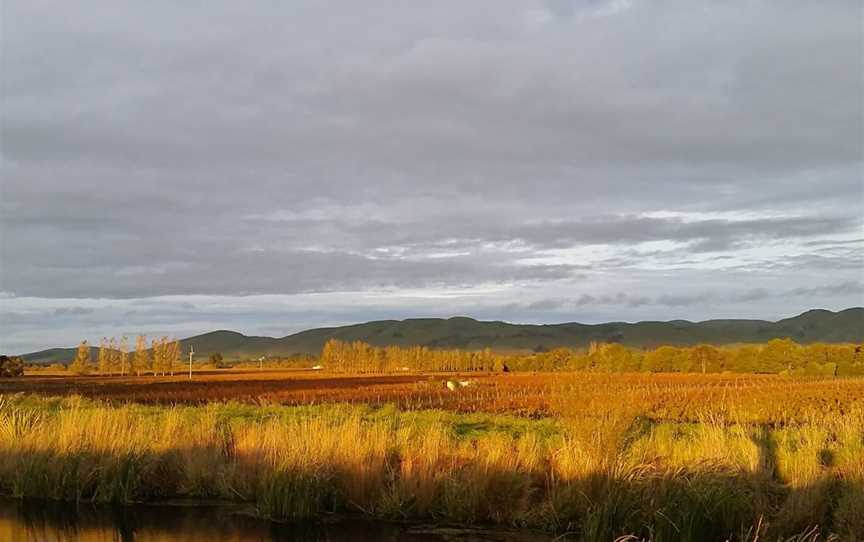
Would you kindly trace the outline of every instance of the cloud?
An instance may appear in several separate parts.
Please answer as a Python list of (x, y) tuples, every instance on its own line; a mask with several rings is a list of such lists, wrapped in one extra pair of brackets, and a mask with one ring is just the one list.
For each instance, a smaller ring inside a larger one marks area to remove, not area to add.
[(546, 311), (553, 310), (561, 308), (564, 304), (564, 300), (548, 299), (544, 299), (529, 303), (526, 307), (527, 310), (532, 311)]
[(857, 281), (847, 281), (842, 283), (818, 287), (800, 287), (789, 291), (789, 295), (812, 296), (850, 296), (850, 300), (861, 301), (864, 297), (864, 283)]
[(95, 309), (86, 307), (59, 307), (61, 308), (54, 309), (52, 313), (54, 317), (55, 316), (63, 316), (72, 315), (70, 316), (91, 314), (95, 312)]
[[(12, 312), (18, 298), (67, 299), (67, 305), (180, 296), (291, 296), (494, 288), (481, 306), (466, 302), (459, 312), (490, 315), (508, 304), (526, 311), (517, 317), (570, 309), (595, 318), (691, 314), (789, 314), (805, 296), (747, 298), (746, 291), (813, 290), (808, 303), (841, 298), (842, 292), (818, 288), (856, 280), (864, 263), (856, 245), (862, 237), (862, 35), (860, 2), (667, 2), (488, 0), (467, 4), (366, 2), (337, 8), (322, 2), (267, 3), (256, 8), (215, 0), (204, 10), (180, 3), (55, 2), (5, 2), (2, 180), (0, 190), (0, 315)], [(32, 344), (56, 315), (47, 314), (30, 328), (0, 329), (1, 343)], [(351, 317), (430, 312), (435, 305), (386, 306), (379, 298)], [(129, 306), (112, 317), (146, 327), (166, 305), (155, 311)], [(201, 307), (172, 307), (175, 324), (198, 322)], [(311, 325), (349, 317), (339, 306), (323, 306)], [(214, 324), (255, 326), (254, 317), (220, 313)], [(62, 321), (102, 318), (97, 313), (63, 313)]]
[[(855, 231), (860, 219), (840, 217), (796, 217), (737, 220), (690, 220), (628, 216), (587, 217), (580, 220), (502, 223), (493, 221), (476, 224), (461, 217), (432, 228), (427, 221), (411, 222), (331, 219), (245, 220), (239, 229), (220, 232), (218, 226), (208, 226), (208, 231), (174, 232), (172, 242), (165, 243), (162, 235), (144, 239), (124, 239), (124, 232), (95, 230), (89, 236), (64, 226), (50, 239), (35, 239), (37, 227), (16, 224), (14, 214), (4, 224), (12, 236), (5, 246), (15, 264), (4, 271), (3, 287), (19, 295), (67, 297), (132, 297), (189, 294), (284, 294), (390, 286), (459, 285), (490, 282), (543, 281), (573, 278), (611, 264), (602, 258), (561, 261), (551, 256), (557, 250), (568, 250), (600, 245), (622, 248), (615, 255), (632, 265), (670, 255), (683, 265), (682, 254), (717, 253), (747, 246)], [(630, 246), (665, 241), (671, 248), (650, 252), (625, 252)], [(27, 254), (37, 240), (42, 247), (54, 247), (56, 256)], [(818, 257), (845, 261), (847, 266), (858, 265), (857, 253)], [(104, 252), (105, 236), (121, 236)], [(813, 254), (806, 254), (812, 265), (821, 265)]]
[(606, 305), (625, 307), (660, 306), (669, 308), (696, 307), (726, 302), (747, 303), (769, 299), (783, 299), (797, 297), (830, 299), (835, 298), (845, 298), (849, 307), (864, 303), (864, 283), (857, 281), (846, 281), (838, 284), (830, 284), (813, 287), (801, 287), (790, 289), (768, 289), (763, 287), (746, 290), (736, 290), (719, 293), (715, 292), (706, 292), (686, 294), (663, 294), (655, 296), (642, 295), (620, 292), (613, 294), (599, 295), (583, 294), (577, 297), (540, 299), (524, 303), (512, 303), (505, 306), (503, 310), (510, 313), (517, 312), (565, 312), (585, 307)]

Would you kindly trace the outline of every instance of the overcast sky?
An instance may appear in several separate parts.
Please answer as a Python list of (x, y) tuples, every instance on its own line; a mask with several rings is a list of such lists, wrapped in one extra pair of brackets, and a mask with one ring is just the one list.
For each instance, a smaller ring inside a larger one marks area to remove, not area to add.
[(2, 177), (0, 200), (0, 351), (17, 353), (111, 335), (146, 333), (181, 337), (220, 328), (278, 337), (308, 327), (390, 318), (461, 315), (518, 322), (552, 322), (735, 317), (782, 318), (815, 307), (838, 309), (864, 304), (864, 135), (861, 1), (521, 1), (421, 2), (387, 1), (161, 2), (4, 0), (2, 6)]

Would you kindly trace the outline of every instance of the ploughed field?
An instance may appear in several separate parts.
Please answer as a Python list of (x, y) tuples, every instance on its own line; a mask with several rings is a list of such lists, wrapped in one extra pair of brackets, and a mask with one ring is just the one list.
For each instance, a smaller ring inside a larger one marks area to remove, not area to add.
[(171, 376), (47, 376), (33, 375), (0, 381), (0, 393), (32, 393), (49, 396), (75, 395), (114, 403), (129, 402), (166, 405), (179, 404), (191, 405), (229, 401), (263, 405), (277, 404), (296, 405), (344, 402), (379, 406), (391, 404), (402, 410), (441, 409), (463, 412), (485, 412), (508, 413), (531, 417), (567, 414), (591, 416), (611, 410), (627, 412), (654, 420), (698, 421), (707, 414), (746, 422), (778, 423), (805, 418), (815, 412), (846, 412), (856, 403), (864, 402), (864, 378), (790, 377), (776, 375), (637, 373), (413, 373), (354, 375), (291, 369), (266, 370), (222, 370), (195, 372), (191, 381), (186, 374)]
[(173, 376), (48, 376), (32, 375), (0, 382), (0, 391), (37, 393), (48, 395), (78, 395), (115, 401), (128, 401), (159, 404), (176, 403), (191, 404), (233, 400), (245, 402), (269, 401), (290, 404), (300, 404), (325, 399), (339, 401), (348, 400), (353, 397), (364, 399), (385, 390), (393, 394), (405, 393), (416, 383), (430, 378), (423, 375), (339, 375), (303, 370), (219, 370), (194, 372), (191, 381), (186, 373), (177, 373)]

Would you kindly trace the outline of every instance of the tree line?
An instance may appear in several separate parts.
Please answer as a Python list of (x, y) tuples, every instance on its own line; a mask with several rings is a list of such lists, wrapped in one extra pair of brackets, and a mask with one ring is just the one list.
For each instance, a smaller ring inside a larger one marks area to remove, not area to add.
[(116, 338), (104, 338), (100, 341), (95, 362), (91, 358), (91, 349), (86, 340), (79, 344), (74, 360), (69, 367), (70, 371), (79, 374), (90, 374), (96, 372), (103, 375), (138, 375), (150, 373), (156, 375), (172, 375), (181, 368), (182, 349), (179, 340), (164, 337), (151, 339), (148, 346), (147, 336), (139, 335), (136, 339), (134, 351), (130, 352), (127, 337)]
[(790, 339), (775, 339), (760, 345), (716, 346), (705, 344), (690, 347), (664, 346), (649, 350), (627, 347), (617, 343), (591, 343), (587, 349), (560, 348), (528, 354), (505, 354), (486, 349), (480, 351), (438, 350), (422, 346), (402, 347), (396, 346), (376, 347), (361, 341), (346, 342), (333, 339), (324, 344), (319, 362), (326, 370), (355, 373), (379, 373), (403, 370), (422, 371), (565, 371), (572, 370), (609, 372), (766, 373), (797, 375), (822, 375), (841, 376), (864, 375), (864, 349), (861, 345), (816, 343), (801, 345)]
[[(514, 354), (496, 352), (488, 348), (479, 351), (434, 349), (423, 346), (374, 346), (361, 341), (348, 342), (331, 339), (325, 343), (318, 360), (304, 358), (304, 364), (320, 364), (325, 370), (346, 373), (383, 373), (405, 371), (469, 372), (476, 371), (590, 371), (606, 372), (765, 373), (796, 375), (864, 376), (864, 345), (817, 343), (802, 345), (790, 339), (776, 339), (757, 345), (716, 346), (705, 344), (693, 346), (662, 346), (652, 349), (627, 347), (618, 343), (592, 343), (585, 349), (561, 348)], [(95, 360), (91, 360), (91, 347), (83, 340), (69, 369), (76, 374), (130, 375), (153, 374), (172, 375), (181, 368), (181, 342), (163, 337), (148, 341), (146, 336), (141, 335), (136, 338), (134, 350), (130, 350), (127, 338), (104, 338), (98, 347)], [(0, 376), (12, 376), (13, 368), (22, 364), (9, 361), (9, 370), (0, 369)], [(221, 355), (213, 354), (210, 358), (218, 357), (215, 364), (221, 365)]]
[(361, 341), (347, 342), (331, 339), (324, 344), (320, 358), (320, 364), (326, 369), (340, 372), (363, 373), (378, 373), (404, 370), (423, 371), (484, 371), (493, 370), (501, 357), (488, 348), (481, 351), (439, 350), (422, 346), (402, 347), (396, 346), (376, 347)]

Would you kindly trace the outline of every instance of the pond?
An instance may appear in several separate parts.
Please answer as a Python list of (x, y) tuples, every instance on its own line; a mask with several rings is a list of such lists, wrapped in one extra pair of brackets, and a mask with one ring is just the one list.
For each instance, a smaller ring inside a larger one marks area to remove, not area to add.
[(202, 542), (220, 541), (241, 542), (289, 541), (306, 542), (380, 542), (397, 541), (416, 542), (501, 541), (535, 542), (552, 540), (552, 536), (526, 531), (448, 527), (425, 524), (405, 524), (350, 517), (332, 518), (314, 522), (292, 523), (276, 523), (252, 517), (247, 509), (237, 506), (172, 504), (115, 506), (66, 503), (52, 501), (0, 499), (0, 540), (7, 542)]

